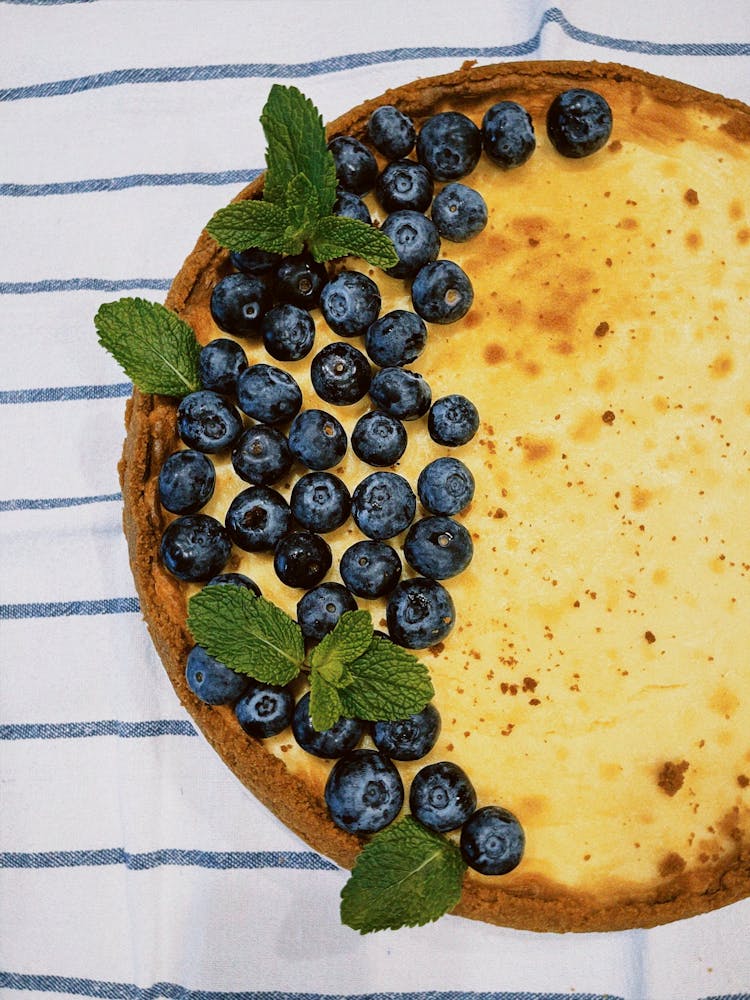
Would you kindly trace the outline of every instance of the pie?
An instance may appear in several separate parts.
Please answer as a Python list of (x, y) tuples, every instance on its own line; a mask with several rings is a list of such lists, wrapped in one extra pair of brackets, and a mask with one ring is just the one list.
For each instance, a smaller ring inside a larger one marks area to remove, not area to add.
[[(472, 471), (477, 485), (472, 504), (457, 517), (473, 537), (474, 557), (467, 569), (446, 584), (456, 605), (456, 625), (444, 641), (417, 654), (429, 665), (443, 728), (428, 759), (399, 765), (405, 784), (426, 761), (454, 760), (470, 775), (480, 802), (506, 806), (523, 824), (527, 845), (521, 865), (502, 877), (467, 873), (457, 915), (538, 931), (603, 931), (660, 924), (729, 904), (750, 894), (750, 405), (750, 108), (731, 100), (622, 66), (591, 63), (531, 62), (465, 67), (446, 76), (418, 80), (359, 106), (329, 126), (328, 134), (364, 137), (369, 116), (378, 105), (393, 104), (420, 124), (436, 111), (458, 110), (479, 124), (486, 109), (500, 100), (518, 101), (533, 117), (537, 149), (523, 166), (503, 171), (485, 156), (463, 182), (481, 192), (489, 208), (489, 224), (469, 242), (442, 244), (441, 255), (459, 263), (474, 285), (474, 303), (464, 318), (451, 325), (430, 324), (427, 349), (411, 366), (429, 381), (434, 398), (457, 392), (474, 401), (481, 419), (472, 441), (452, 450), (430, 440), (425, 418), (408, 422), (408, 447), (395, 469), (413, 484), (431, 458), (455, 453)], [(261, 742), (244, 735), (230, 707), (204, 705), (185, 686), (185, 659), (193, 641), (186, 627), (186, 601), (200, 586), (178, 582), (159, 562), (160, 536), (172, 517), (158, 503), (157, 478), (163, 460), (178, 447), (175, 400), (135, 392), (127, 407), (127, 436), (121, 466), (125, 530), (143, 615), (178, 696), (225, 763), (288, 827), (340, 865), (351, 867), (364, 841), (331, 823), (322, 794), (332, 762), (303, 753), (288, 732)], [(602, 150), (578, 159), (561, 156), (546, 137), (545, 114), (555, 96), (575, 86), (601, 93), (613, 110), (613, 132)], [(201, 344), (221, 335), (208, 310), (212, 288), (230, 269), (228, 254), (204, 232), (174, 282), (166, 303), (192, 326)], [(299, 594), (279, 581), (270, 556), (234, 549), (226, 568), (252, 576), (266, 596), (293, 615)], [(411, 307), (408, 283), (351, 258), (345, 266), (373, 275), (382, 291), (382, 311)], [(216, 492), (204, 510), (222, 522), (233, 497), (246, 486), (219, 455)], [(340, 556), (361, 534), (351, 520), (329, 535), (335, 581)], [(275, 363), (293, 373), (309, 406), (316, 406), (307, 359)], [(350, 450), (335, 471), (352, 490), (369, 470)], [(368, 397), (335, 413), (348, 431), (370, 405)], [(316, 349), (338, 340), (316, 309)], [(244, 339), (250, 361), (268, 360), (260, 340)], [(359, 601), (383, 628), (384, 600)], [(386, 216), (371, 193), (365, 198), (377, 223)], [(301, 470), (295, 467), (279, 489), (290, 489)], [(258, 195), (260, 180), (238, 197)]]

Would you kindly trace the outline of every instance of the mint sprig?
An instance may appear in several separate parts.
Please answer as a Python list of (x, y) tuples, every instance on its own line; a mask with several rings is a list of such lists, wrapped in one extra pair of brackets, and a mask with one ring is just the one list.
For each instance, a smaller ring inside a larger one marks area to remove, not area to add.
[(379, 930), (421, 926), (440, 917), (451, 910), (459, 902), (466, 865), (457, 846), (445, 837), (430, 831), (408, 815), (374, 835), (359, 854), (349, 879), (341, 891), (341, 922), (363, 934)]

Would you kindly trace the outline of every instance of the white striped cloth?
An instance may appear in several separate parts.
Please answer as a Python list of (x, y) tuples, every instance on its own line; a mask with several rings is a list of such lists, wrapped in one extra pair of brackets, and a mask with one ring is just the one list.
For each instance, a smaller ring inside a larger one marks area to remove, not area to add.
[(594, 0), (507, 2), (272, 0), (24, 0), (0, 3), (0, 212), (0, 323), (3, 361), (0, 370), (0, 587), (1, 666), (0, 775), (0, 989), (6, 997), (205, 998), (220, 1000), (399, 998), (403, 1000), (547, 1000), (566, 996), (661, 1000), (750, 997), (750, 902), (651, 931), (555, 936), (512, 931), (450, 917), (422, 929), (360, 936), (339, 924), (338, 897), (346, 875), (287, 831), (231, 777), (182, 712), (141, 624), (121, 531), (117, 470), (127, 383), (113, 361), (97, 346), (92, 320), (99, 303), (130, 291), (159, 301), (206, 220), (264, 166), (259, 113), (272, 82), (294, 82), (314, 100), (326, 120), (395, 83), (457, 67), (464, 59), (569, 58), (621, 61), (750, 101), (750, 8), (746, 0), (671, 0), (607, 4)]

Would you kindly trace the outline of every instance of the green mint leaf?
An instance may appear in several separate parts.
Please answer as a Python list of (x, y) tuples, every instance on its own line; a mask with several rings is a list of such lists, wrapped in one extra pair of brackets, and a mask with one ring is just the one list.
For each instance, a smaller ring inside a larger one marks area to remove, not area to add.
[(246, 589), (229, 585), (215, 585), (204, 588), (190, 599), (187, 624), (196, 642), (207, 650), (209, 654), (239, 673), (247, 674), (261, 682), (283, 686), (297, 676), (304, 661), (304, 641), (300, 627), (279, 608), (264, 598), (256, 596)]
[(384, 638), (374, 637), (366, 652), (347, 665), (351, 676), (351, 682), (339, 691), (344, 715), (370, 721), (402, 719), (421, 711), (435, 694), (426, 665), (413, 654)]
[(266, 160), (267, 170), (264, 186), (264, 200), (287, 207), (290, 183), (299, 173), (306, 176), (319, 196), (319, 215), (328, 215), (332, 210), (336, 195), (336, 172), (333, 157), (327, 146), (325, 130), (321, 117), (314, 104), (294, 86), (273, 85), (260, 119), (267, 142)]
[(99, 342), (118, 362), (126, 374), (142, 392), (181, 397), (202, 387), (197, 366), (200, 347), (190, 326), (162, 305), (137, 298), (124, 298), (100, 306), (94, 320)]
[(233, 251), (239, 251), (254, 247), (277, 253), (296, 253), (300, 250), (290, 248), (287, 231), (290, 226), (290, 218), (285, 208), (268, 202), (256, 200), (246, 200), (233, 203), (217, 211), (206, 226), (206, 231), (222, 246)]
[(375, 835), (359, 854), (351, 875), (341, 893), (341, 918), (343, 923), (363, 934), (378, 930), (420, 926), (437, 919), (454, 907), (459, 901), (466, 865), (457, 846), (442, 836), (432, 832), (407, 815)]
[(373, 627), (370, 613), (366, 611), (348, 611), (343, 614), (332, 631), (325, 636), (313, 649), (310, 655), (310, 665), (312, 669), (320, 671), (333, 684), (340, 679), (344, 665), (350, 664), (367, 651), (372, 641)]
[(319, 732), (330, 729), (341, 717), (341, 703), (337, 687), (330, 683), (318, 672), (313, 671), (310, 675), (310, 699), (309, 706), (310, 718), (313, 728)]
[(385, 269), (395, 266), (399, 259), (392, 241), (386, 234), (372, 225), (362, 221), (333, 215), (327, 215), (319, 220), (308, 240), (308, 246), (314, 258), (320, 262), (345, 256), (358, 256), (372, 265)]

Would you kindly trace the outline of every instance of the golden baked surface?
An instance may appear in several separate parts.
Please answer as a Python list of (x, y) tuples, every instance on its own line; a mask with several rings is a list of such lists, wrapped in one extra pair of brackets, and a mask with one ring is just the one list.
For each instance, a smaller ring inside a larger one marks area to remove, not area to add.
[[(413, 366), (430, 381), (434, 398), (456, 391), (471, 398), (481, 412), (481, 430), (467, 446), (449, 451), (431, 442), (423, 420), (407, 424), (410, 444), (396, 469), (413, 483), (428, 460), (450, 452), (465, 461), (477, 480), (475, 500), (460, 517), (474, 538), (474, 559), (463, 575), (445, 582), (456, 604), (457, 626), (442, 645), (422, 653), (432, 673), (443, 732), (429, 758), (401, 768), (405, 778), (431, 760), (450, 759), (465, 767), (481, 803), (507, 806), (526, 829), (526, 855), (516, 871), (497, 879), (470, 873), (459, 913), (536, 929), (602, 929), (658, 923), (727, 903), (750, 892), (750, 544), (746, 515), (750, 493), (750, 115), (744, 107), (633, 71), (590, 64), (513, 64), (469, 70), (386, 95), (333, 126), (333, 133), (361, 131), (373, 106), (394, 102), (416, 116), (454, 107), (480, 123), (485, 109), (501, 98), (523, 103), (534, 119), (538, 149), (523, 167), (504, 173), (485, 158), (465, 182), (481, 191), (490, 209), (487, 229), (465, 245), (443, 242), (441, 255), (459, 262), (473, 281), (476, 302), (466, 318), (448, 327), (431, 326), (427, 349)], [(329, 764), (305, 755), (285, 733), (260, 747), (239, 733), (229, 710), (205, 708), (192, 699), (181, 678), (187, 589), (168, 578), (156, 562), (156, 542), (167, 517), (154, 498), (160, 460), (175, 447), (170, 403), (136, 395), (122, 469), (131, 555), (146, 617), (178, 692), (227, 763), (291, 826), (342, 863), (351, 863), (357, 842), (328, 825), (320, 799)], [(557, 93), (577, 84), (600, 91), (614, 110), (614, 128), (608, 147), (582, 160), (565, 160), (549, 145), (543, 124), (547, 107)], [(202, 342), (220, 334), (207, 311), (212, 285), (226, 270), (226, 255), (204, 236), (175, 284), (169, 303), (192, 324)], [(293, 613), (299, 594), (277, 581), (269, 558), (235, 551), (232, 566), (257, 580), (266, 596)], [(222, 521), (233, 496), (244, 488), (227, 459), (217, 462), (219, 485), (206, 511)], [(377, 273), (385, 311), (411, 307), (407, 284)], [(339, 471), (352, 489), (370, 470), (350, 450)], [(309, 359), (286, 365), (302, 386), (307, 405), (320, 405), (309, 383)], [(352, 522), (327, 537), (337, 558), (360, 535)], [(367, 406), (365, 402), (334, 411), (348, 431)], [(317, 313), (316, 349), (334, 337)], [(267, 359), (261, 345), (244, 340), (250, 361)], [(384, 604), (359, 602), (381, 620)], [(371, 199), (373, 217), (385, 215)]]

